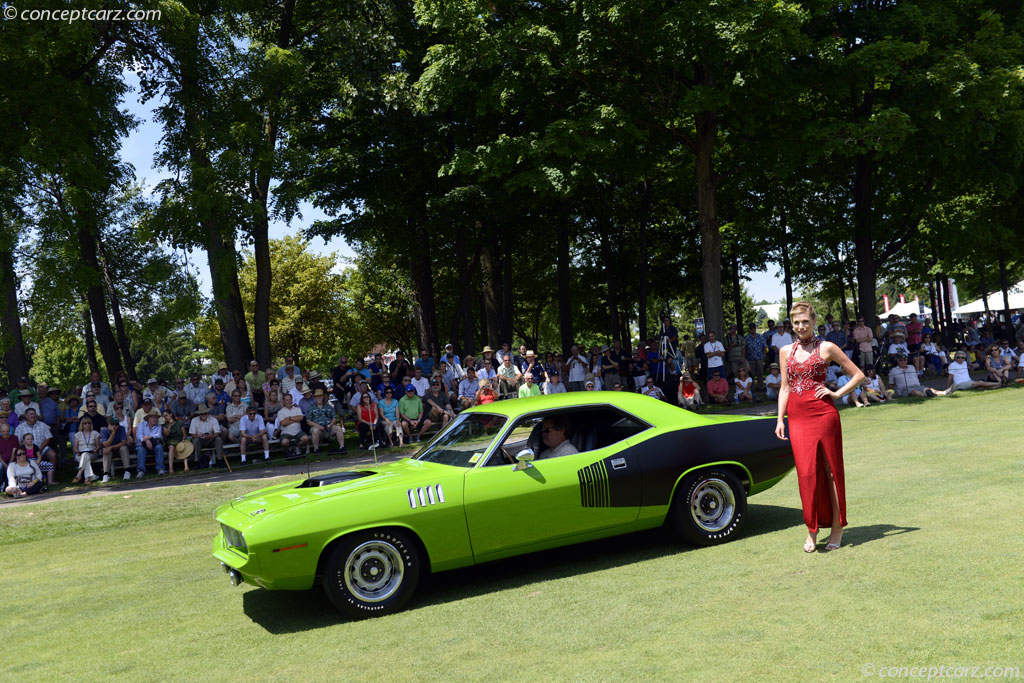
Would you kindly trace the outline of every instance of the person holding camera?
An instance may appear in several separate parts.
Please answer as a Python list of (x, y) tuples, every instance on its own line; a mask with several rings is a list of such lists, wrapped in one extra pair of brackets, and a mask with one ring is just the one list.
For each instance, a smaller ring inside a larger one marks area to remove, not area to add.
[(584, 391), (586, 376), (589, 371), (589, 363), (581, 354), (578, 346), (574, 344), (570, 350), (570, 356), (566, 364), (568, 371), (568, 391)]

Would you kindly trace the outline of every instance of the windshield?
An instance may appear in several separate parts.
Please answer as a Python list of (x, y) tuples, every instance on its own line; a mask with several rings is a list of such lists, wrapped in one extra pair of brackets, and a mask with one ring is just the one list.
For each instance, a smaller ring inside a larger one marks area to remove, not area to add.
[(426, 461), (461, 467), (473, 467), (481, 460), (507, 419), (502, 416), (479, 413), (463, 413), (423, 452), (417, 456), (417, 460)]

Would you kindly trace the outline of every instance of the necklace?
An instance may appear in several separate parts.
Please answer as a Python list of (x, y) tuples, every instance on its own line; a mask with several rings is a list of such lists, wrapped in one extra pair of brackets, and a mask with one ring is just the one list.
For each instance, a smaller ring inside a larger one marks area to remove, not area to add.
[(798, 339), (798, 343), (802, 346), (806, 346), (814, 343), (815, 339), (812, 334), (812, 336), (809, 336), (806, 340), (800, 339)]

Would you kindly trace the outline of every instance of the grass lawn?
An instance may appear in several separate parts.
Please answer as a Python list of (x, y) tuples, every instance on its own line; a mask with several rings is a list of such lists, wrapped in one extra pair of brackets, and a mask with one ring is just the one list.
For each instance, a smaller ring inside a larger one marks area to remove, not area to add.
[(252, 483), (230, 481), (0, 507), (1, 677), (8, 680), (98, 679), (151, 680), (418, 680), (422, 679), (627, 680), (863, 679), (862, 666), (1022, 666), (1024, 536), (1019, 502), (1024, 470), (1020, 444), (1023, 390), (1011, 389), (843, 412), (849, 521), (842, 550), (809, 556), (800, 550), (804, 535), (795, 476), (751, 500), (746, 526), (739, 538), (720, 547), (693, 550), (658, 530), (541, 553), (429, 577), (402, 614), (352, 623), (335, 613), (321, 593), (272, 593), (247, 586), (234, 589), (210, 553), (215, 505), (251, 489)]

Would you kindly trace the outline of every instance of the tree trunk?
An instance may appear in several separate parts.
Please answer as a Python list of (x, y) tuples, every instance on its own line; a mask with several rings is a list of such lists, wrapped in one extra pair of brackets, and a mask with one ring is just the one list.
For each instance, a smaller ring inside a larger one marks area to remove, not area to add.
[(618, 293), (616, 271), (615, 265), (616, 261), (614, 252), (612, 248), (612, 237), (611, 232), (602, 218), (603, 227), (600, 235), (601, 247), (601, 254), (607, 290), (607, 305), (609, 313), (609, 331), (612, 337), (611, 342), (619, 338), (620, 324), (618, 306)]
[[(861, 153), (855, 157), (854, 198), (854, 238), (860, 306), (860, 314), (865, 320), (867, 326), (874, 330), (876, 321), (876, 287), (877, 265), (875, 260), (872, 230), (872, 222), (874, 187), (874, 171), (873, 162), (869, 155)], [(873, 84), (865, 91), (860, 107), (860, 116), (865, 121), (870, 118), (873, 108)]]
[(937, 337), (943, 328), (941, 321), (941, 310), (937, 301), (935, 285), (933, 282), (929, 281), (928, 286), (929, 300), (929, 304), (932, 310), (932, 323), (936, 332)]
[[(269, 246), (269, 190), (274, 168), (274, 160), (281, 116), (280, 107), (284, 83), (280, 83), (269, 94), (264, 106), (263, 133), (254, 161), (255, 171), (250, 188), (251, 200), (254, 205), (252, 231), (254, 242), (254, 259), (256, 267), (256, 285), (254, 307), (254, 329), (255, 357), (261, 369), (270, 368), (272, 357), (269, 327), (272, 269)], [(286, 50), (290, 48), (295, 4), (295, 0), (284, 0), (282, 7), (276, 43), (277, 47)]]
[(853, 313), (855, 318), (860, 315), (860, 311), (858, 303), (857, 288), (852, 275), (848, 275), (848, 279), (847, 281), (849, 288), (851, 297), (853, 300)]
[(96, 336), (108, 375), (108, 379), (115, 377), (123, 368), (120, 350), (108, 320), (104, 290), (100, 283), (101, 271), (98, 261), (96, 236), (87, 224), (86, 220), (80, 219), (77, 231), (80, 263), (84, 268), (84, 283), (86, 287), (86, 297), (91, 314)]
[(638, 274), (638, 332), (640, 340), (647, 339), (647, 306), (649, 265), (648, 260), (647, 228), (650, 206), (650, 184), (648, 180), (644, 179), (641, 186), (641, 211), (639, 225), (639, 248), (640, 252)]
[[(499, 314), (497, 305), (498, 299), (497, 264), (495, 258), (493, 240), (481, 229), (482, 243), (480, 253), (482, 306), (485, 320), (484, 341), (485, 345), (490, 345), (496, 348), (500, 346), (501, 340), (501, 318)], [(478, 228), (482, 228), (482, 224), (478, 222)]]
[[(717, 179), (713, 167), (713, 157), (718, 131), (718, 114), (711, 111), (704, 111), (695, 115), (696, 135), (696, 174), (698, 221), (702, 247), (702, 292), (703, 314), (706, 330), (713, 331), (722, 339), (724, 331), (724, 317), (722, 303), (721, 272), (721, 236), (717, 218), (716, 195)], [(704, 74), (698, 81), (710, 85), (707, 69), (703, 65), (698, 67), (698, 71)]]
[(459, 300), (457, 314), (462, 336), (462, 347), (457, 354), (462, 357), (473, 352), (474, 346), (472, 324), (472, 305), (471, 298), (472, 292), (470, 267), (467, 261), (467, 254), (465, 246), (466, 236), (465, 228), (459, 223), (456, 227), (455, 244), (458, 280), (459, 284)]
[(570, 273), (569, 230), (567, 222), (567, 216), (560, 216), (557, 231), (557, 281), (560, 333), (560, 338), (563, 357), (567, 359), (570, 348), (574, 342), (574, 336), (571, 304)]
[(849, 314), (846, 299), (846, 290), (843, 276), (841, 272), (840, 273), (838, 279), (841, 306), (840, 310), (842, 327), (845, 329), (848, 321), (849, 321)]
[(513, 263), (513, 241), (506, 232), (502, 238), (502, 300), (501, 325), (502, 341), (509, 341), (513, 349), (517, 348), (513, 342), (513, 322), (514, 304), (513, 281), (514, 276)]
[(423, 254), (429, 254), (429, 233), (418, 219), (412, 229), (419, 250), (410, 259), (410, 270), (415, 290), (414, 294), (415, 298), (417, 333), (420, 340), (420, 349), (426, 349), (432, 358), (439, 358), (441, 350), (439, 341), (431, 259)]
[(90, 373), (95, 372), (99, 372), (98, 360), (95, 351), (95, 342), (91, 317), (89, 310), (88, 303), (84, 295), (80, 293), (81, 307), (81, 313), (83, 321), (83, 327), (87, 358)]
[(1004, 251), (1000, 250), (999, 256), (1000, 284), (1004, 304), (1003, 311), (1003, 324), (1005, 333), (1012, 346), (1015, 338), (1011, 317), (1008, 292), (1009, 288), (1009, 284)]
[(0, 321), (2, 332), (3, 356), (9, 379), (8, 386), (14, 386), (18, 378), (28, 376), (29, 364), (25, 348), (17, 297), (18, 293), (12, 251), (8, 249), (0, 249), (0, 299), (3, 311)]
[(788, 217), (785, 207), (780, 212), (780, 225), (782, 238), (781, 249), (781, 254), (783, 270), (786, 302), (785, 310), (787, 316), (793, 305), (792, 278), (792, 267), (789, 254), (788, 241)]
[(942, 274), (940, 274), (943, 296), (943, 305), (946, 319), (948, 324), (947, 329), (947, 333), (944, 342), (947, 346), (951, 344), (953, 340), (952, 315), (951, 295), (952, 295), (948, 279)]
[(744, 323), (742, 305), (742, 298), (741, 283), (739, 273), (738, 258), (734, 253), (731, 259), (731, 273), (733, 288), (733, 302), (735, 310), (737, 329), (738, 334), (742, 337), (744, 333)]
[(126, 331), (120, 309), (119, 300), (110, 271), (109, 262), (102, 239), (97, 239), (98, 253), (105, 286), (110, 303), (118, 341), (129, 379), (134, 381), (138, 381), (136, 366), (131, 351), (131, 346)]

